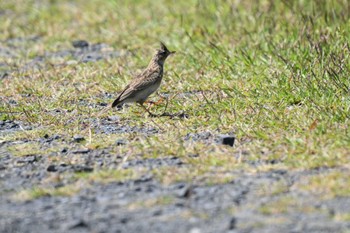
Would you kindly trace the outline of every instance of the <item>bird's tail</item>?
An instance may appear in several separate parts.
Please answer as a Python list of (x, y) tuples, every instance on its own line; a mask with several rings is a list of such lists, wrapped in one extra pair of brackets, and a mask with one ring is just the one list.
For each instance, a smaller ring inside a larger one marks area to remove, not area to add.
[(119, 105), (121, 101), (120, 100), (120, 96), (116, 99), (115, 99), (111, 106), (112, 108), (118, 106)]
[(118, 95), (118, 96), (114, 101), (111, 106), (112, 108), (117, 106), (122, 103), (122, 102), (121, 98), (125, 91), (127, 90), (128, 86)]

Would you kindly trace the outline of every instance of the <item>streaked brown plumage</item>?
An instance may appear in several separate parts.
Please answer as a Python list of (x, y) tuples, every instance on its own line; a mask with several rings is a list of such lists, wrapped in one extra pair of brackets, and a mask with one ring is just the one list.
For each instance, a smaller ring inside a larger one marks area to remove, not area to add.
[(151, 114), (143, 105), (147, 98), (158, 89), (161, 83), (163, 75), (163, 71), (164, 63), (167, 57), (176, 51), (170, 52), (167, 48), (162, 42), (161, 44), (161, 48), (158, 50), (156, 52), (149, 64), (145, 70), (134, 78), (124, 89), (118, 96), (114, 102), (112, 103), (112, 107), (116, 107), (125, 103), (137, 102), (143, 107)]

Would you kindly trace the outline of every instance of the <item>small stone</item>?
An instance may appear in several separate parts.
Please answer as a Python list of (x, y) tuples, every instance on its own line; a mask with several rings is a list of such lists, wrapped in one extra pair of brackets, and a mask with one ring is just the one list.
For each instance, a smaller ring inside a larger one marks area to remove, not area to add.
[(12, 105), (17, 105), (17, 102), (16, 101), (11, 99), (11, 101), (10, 99), (8, 103)]
[(57, 171), (57, 167), (54, 165), (49, 165), (47, 169), (48, 172), (56, 172)]
[(201, 233), (202, 231), (198, 228), (194, 228), (190, 229), (189, 233)]
[(233, 147), (235, 140), (235, 136), (231, 135), (220, 135), (220, 144), (232, 146), (230, 147)]
[(82, 57), (81, 62), (87, 63), (88, 62), (93, 62), (103, 59), (102, 56), (98, 55), (100, 54), (96, 54), (90, 53), (92, 54), (86, 55), (83, 59)]
[(6, 72), (2, 73), (0, 73), (0, 79), (2, 79), (7, 77), (10, 75)]
[(126, 145), (127, 143), (128, 142), (124, 139), (118, 139), (117, 141), (116, 139), (116, 144), (117, 146)]
[(271, 171), (275, 174), (280, 175), (284, 175), (288, 173), (288, 171), (284, 169), (278, 169)]
[(229, 230), (232, 230), (236, 228), (236, 222), (237, 222), (235, 217), (232, 217), (229, 224)]
[(179, 118), (184, 119), (189, 119), (189, 115), (190, 114), (182, 113), (178, 115)]
[(137, 178), (134, 182), (135, 182), (135, 184), (141, 183), (148, 182), (152, 180), (152, 175), (145, 175), (141, 176), (138, 180)]
[(30, 126), (24, 126), (23, 129), (26, 130), (32, 130), (32, 127)]
[(47, 135), (46, 133), (44, 136), (45, 139), (48, 139), (49, 137), (48, 133)]
[(60, 136), (56, 134), (52, 136), (53, 140), (61, 139), (60, 138)]
[(27, 156), (26, 156), (16, 162), (20, 163), (33, 163), (39, 160), (37, 158), (35, 155), (29, 155)]
[(112, 116), (108, 116), (107, 120), (108, 118), (108, 121), (119, 121), (120, 119), (120, 117), (116, 115)]
[(20, 127), (19, 126), (18, 124), (14, 122), (15, 123), (13, 123), (9, 125), (9, 129), (16, 128)]
[(76, 142), (81, 142), (85, 140), (85, 138), (83, 136), (79, 135), (74, 135), (73, 139), (75, 143)]
[(265, 161), (270, 164), (276, 164), (280, 162), (280, 161), (276, 159), (273, 159)]
[(80, 149), (72, 151), (73, 154), (85, 154), (91, 151), (89, 150), (91, 149), (85, 148), (84, 149)]
[(177, 191), (176, 193), (177, 197), (184, 198), (188, 198), (193, 194), (193, 190), (192, 186), (184, 186), (184, 187)]
[(6, 125), (5, 124), (5, 122), (4, 121), (0, 121), (0, 126)]
[(69, 150), (67, 148), (63, 148), (61, 151), (61, 153), (65, 153)]
[(74, 172), (92, 172), (93, 170), (93, 168), (85, 166), (77, 165), (73, 167)]
[(159, 216), (164, 212), (161, 210), (157, 210), (153, 212), (153, 216)]
[(124, 217), (120, 219), (120, 221), (123, 225), (124, 224), (128, 223), (130, 219), (128, 217)]
[(68, 60), (66, 63), (66, 65), (76, 65), (78, 62), (75, 60)]
[(68, 228), (70, 229), (83, 228), (87, 228), (89, 227), (87, 223), (85, 221), (81, 220), (78, 221), (69, 225), (72, 225)]
[(99, 106), (104, 106), (102, 107), (108, 106), (108, 103), (99, 103)]
[(77, 41), (73, 41), (72, 44), (74, 48), (85, 48), (89, 47), (89, 43), (87, 41), (83, 40), (75, 40)]

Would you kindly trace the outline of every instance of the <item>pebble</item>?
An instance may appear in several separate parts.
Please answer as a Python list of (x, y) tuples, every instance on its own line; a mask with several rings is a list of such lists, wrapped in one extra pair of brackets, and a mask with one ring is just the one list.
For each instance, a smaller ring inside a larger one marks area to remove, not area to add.
[(91, 149), (85, 148), (81, 149), (75, 150), (72, 151), (73, 154), (85, 154), (91, 151), (89, 150)]
[(236, 222), (237, 222), (235, 217), (232, 217), (229, 223), (229, 230), (232, 230), (236, 228)]
[(47, 169), (48, 172), (56, 172), (57, 171), (57, 167), (54, 165), (49, 165)]
[(23, 129), (26, 130), (32, 130), (32, 127), (30, 126), (24, 126)]
[(194, 228), (190, 229), (189, 233), (201, 233), (202, 231), (198, 228)]
[(116, 139), (116, 144), (117, 146), (126, 145), (127, 143), (128, 142), (124, 139), (118, 139), (117, 141)]
[(186, 185), (185, 186), (181, 188), (182, 189), (176, 191), (176, 196), (182, 198), (189, 198), (191, 197), (193, 193), (193, 189), (192, 186)]
[(85, 166), (79, 165), (77, 165), (73, 167), (74, 172), (92, 172), (93, 170), (93, 168)]
[(37, 161), (38, 160), (36, 156), (34, 155), (28, 155), (30, 156), (26, 156), (18, 160), (17, 163), (32, 163)]
[(81, 142), (85, 140), (85, 138), (83, 136), (79, 135), (74, 135), (73, 139), (75, 143), (76, 142)]
[(108, 116), (107, 120), (108, 118), (108, 121), (119, 121), (120, 119), (120, 117), (116, 115), (112, 115), (114, 116)]
[(77, 41), (72, 41), (72, 44), (74, 48), (80, 48), (80, 49), (89, 47), (89, 43), (87, 41), (83, 40), (75, 40)]
[(69, 223), (70, 227), (67, 229), (73, 230), (71, 229), (82, 228), (87, 228), (89, 227), (87, 223), (86, 222), (82, 220), (77, 220), (79, 221), (73, 222), (70, 224)]
[(235, 136), (231, 135), (221, 135), (219, 136), (220, 140), (220, 144), (232, 146), (230, 147), (233, 147), (235, 140)]

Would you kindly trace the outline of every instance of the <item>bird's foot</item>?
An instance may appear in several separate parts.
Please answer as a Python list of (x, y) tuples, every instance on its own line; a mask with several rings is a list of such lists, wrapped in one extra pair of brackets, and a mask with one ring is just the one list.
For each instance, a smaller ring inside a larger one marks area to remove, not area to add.
[(164, 100), (164, 99), (162, 96), (158, 101), (154, 102), (156, 101), (146, 101), (145, 103), (149, 104), (150, 105), (157, 105), (161, 104)]
[(144, 103), (152, 105), (156, 102), (148, 100), (144, 102)]
[(162, 103), (163, 103), (165, 98), (163, 97), (161, 97), (158, 101), (153, 103), (154, 105), (158, 105)]

